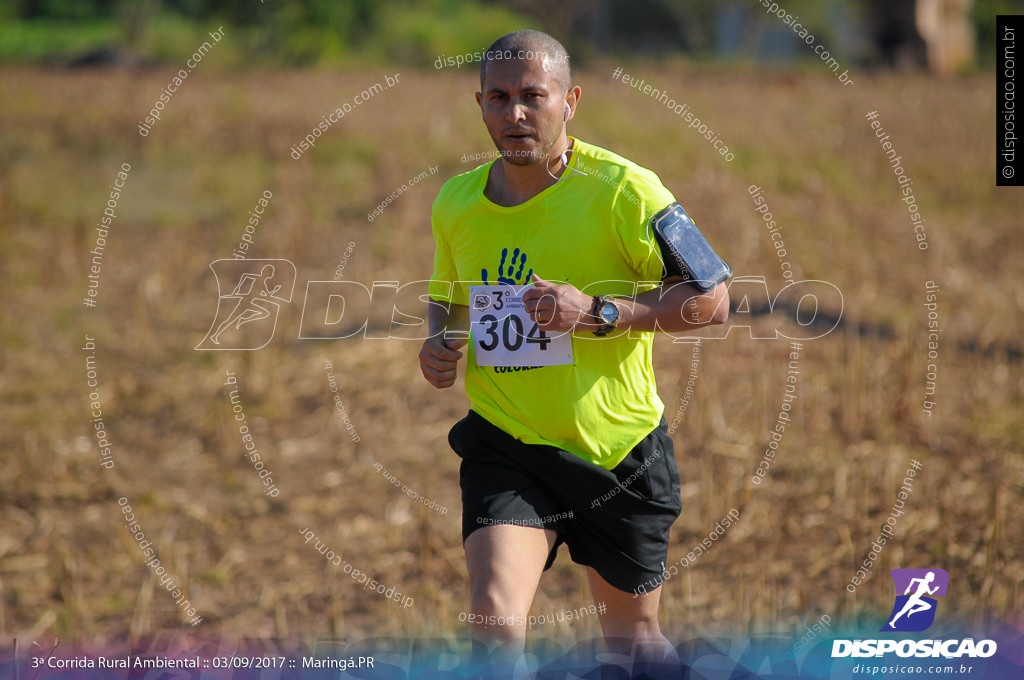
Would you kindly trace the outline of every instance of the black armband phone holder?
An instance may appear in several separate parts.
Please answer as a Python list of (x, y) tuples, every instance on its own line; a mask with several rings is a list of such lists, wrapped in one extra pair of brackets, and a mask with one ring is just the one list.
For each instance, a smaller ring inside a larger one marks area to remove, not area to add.
[(730, 266), (718, 256), (679, 203), (674, 201), (652, 217), (651, 224), (662, 255), (663, 267), (663, 279), (672, 276), (682, 276), (686, 282), (693, 284), (702, 291), (709, 291), (732, 276), (733, 272)]

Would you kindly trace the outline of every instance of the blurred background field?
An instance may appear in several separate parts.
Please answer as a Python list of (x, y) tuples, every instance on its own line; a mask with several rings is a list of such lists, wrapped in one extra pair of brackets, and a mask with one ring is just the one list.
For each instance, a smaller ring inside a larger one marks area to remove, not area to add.
[[(415, 340), (298, 340), (305, 281), (330, 279), (351, 242), (344, 278), (362, 282), (423, 280), (431, 275), (430, 204), (444, 179), (475, 166), (461, 157), (493, 149), (475, 106), (476, 69), (434, 69), (435, 56), (483, 50), (500, 33), (527, 25), (558, 32), (579, 26), (580, 17), (545, 14), (533, 4), (343, 3), (318, 25), (315, 3), (279, 3), (257, 22), (230, 2), (205, 15), (188, 2), (145, 5), (154, 17), (133, 35), (130, 5), (95, 3), (96, 16), (74, 16), (73, 4), (21, 2), (0, 29), (0, 275), (0, 393), (0, 642), (58, 637), (102, 643), (173, 629), (200, 635), (325, 636), (457, 634), (468, 599), (459, 523), (458, 461), (445, 436), (468, 406), (461, 386), (439, 393), (420, 377)], [(569, 132), (655, 170), (741, 276), (763, 276), (772, 295), (784, 285), (774, 250), (747, 188), (759, 185), (781, 230), (796, 279), (830, 281), (843, 293), (842, 320), (835, 332), (803, 345), (794, 419), (761, 486), (750, 484), (782, 401), (789, 341), (752, 340), (743, 329), (703, 344), (696, 388), (674, 434), (685, 502), (668, 558), (677, 563), (733, 507), (742, 518), (709, 553), (664, 586), (662, 623), (673, 639), (725, 631), (798, 633), (825, 613), (840, 625), (879, 625), (893, 604), (889, 568), (935, 566), (953, 576), (943, 613), (973, 623), (998, 618), (1021, 626), (1024, 537), (1021, 390), (1021, 190), (994, 187), (995, 88), (984, 54), (997, 3), (975, 3), (976, 53), (943, 78), (929, 72), (927, 52), (909, 46), (886, 68), (884, 53), (855, 47), (871, 33), (834, 19), (847, 3), (826, 3), (818, 21), (820, 39), (851, 40), (843, 58), (856, 83), (844, 88), (821, 63), (759, 42), (724, 58), (700, 29), (646, 50), (627, 29), (566, 41), (582, 55), (575, 77), (585, 93)], [(210, 262), (231, 256), (263, 191), (274, 194), (248, 257), (289, 259), (298, 267), (297, 287), (269, 345), (258, 351), (197, 352), (218, 304)], [(193, 630), (143, 560), (122, 521), (117, 498), (129, 498), (144, 531), (205, 622)], [(588, 605), (585, 574), (564, 553), (542, 580), (535, 614)], [(118, 169), (126, 161), (131, 168), (107, 242), (96, 309), (82, 306), (97, 222)], [(729, 163), (669, 109), (611, 77), (619, 66), (688, 104), (736, 154)], [(845, 589), (892, 507), (911, 459), (923, 463), (892, 541), (855, 595)], [(655, 363), (668, 421), (678, 415), (692, 357), (691, 346), (660, 338)], [(876, 112), (912, 180), (930, 247), (920, 252), (897, 184), (865, 114)], [(236, 372), (248, 422), (281, 494), (269, 499), (245, 456), (223, 382), (226, 370)], [(189, 53), (221, 24), (227, 32), (175, 94), (147, 137), (136, 127)], [(356, 568), (416, 599), (407, 610), (365, 590), (302, 541), (308, 527)], [(95, 337), (102, 408), (117, 468), (101, 469), (92, 430), (83, 344)], [(937, 281), (941, 335), (933, 416), (922, 413), (927, 361), (926, 281)], [(354, 108), (297, 161), (288, 153), (326, 114), (396, 72), (401, 83)], [(410, 487), (450, 509), (446, 516), (412, 502), (372, 467), (379, 462)], [(722, 19), (702, 3), (680, 3), (676, 9), (714, 37)], [(435, 165), (439, 172), (402, 194), (371, 224), (365, 216), (392, 192)], [(595, 618), (533, 631), (561, 639), (597, 633)], [(330, 360), (357, 443), (336, 416), (324, 362)], [(70, 65), (87, 54), (115, 56), (103, 68)], [(792, 324), (760, 316), (757, 327), (799, 332)], [(38, 49), (14, 52), (13, 35)]]

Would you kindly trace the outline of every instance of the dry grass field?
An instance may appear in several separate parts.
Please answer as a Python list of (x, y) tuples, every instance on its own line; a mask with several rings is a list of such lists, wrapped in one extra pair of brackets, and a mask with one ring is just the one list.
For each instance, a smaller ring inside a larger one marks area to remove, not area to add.
[[(136, 129), (172, 75), (171, 71), (0, 70), (0, 395), (0, 628), (4, 641), (61, 638), (111, 645), (169, 629), (205, 636), (462, 635), (468, 598), (459, 524), (458, 458), (447, 448), (446, 431), (469, 407), (461, 386), (438, 393), (419, 376), (416, 340), (298, 339), (305, 281), (330, 279), (351, 241), (344, 278), (364, 282), (426, 280), (432, 271), (429, 206), (444, 179), (476, 165), (460, 158), (492, 149), (473, 101), (472, 72), (400, 72), (400, 84), (355, 107), (297, 161), (288, 152), (330, 112), (394, 71), (218, 73), (212, 68), (189, 76), (145, 138)], [(780, 408), (788, 368), (789, 340), (753, 340), (743, 328), (703, 344), (694, 394), (680, 415), (692, 347), (659, 338), (655, 363), (668, 421), (680, 414), (674, 435), (684, 503), (668, 558), (677, 563), (733, 507), (741, 518), (709, 552), (664, 585), (662, 623), (672, 638), (733, 631), (797, 633), (826, 613), (838, 625), (878, 625), (892, 606), (892, 567), (942, 567), (952, 576), (943, 614), (974, 625), (998, 619), (1024, 624), (1024, 479), (1020, 324), (1023, 192), (994, 187), (994, 84), (986, 77), (946, 80), (861, 74), (845, 89), (826, 73), (741, 72), (640, 62), (625, 69), (689, 105), (736, 154), (728, 163), (696, 131), (657, 101), (611, 78), (613, 62), (576, 74), (585, 92), (570, 132), (656, 170), (740, 276), (763, 276), (772, 295), (783, 286), (779, 262), (747, 187), (759, 185), (779, 226), (796, 280), (828, 280), (842, 292), (842, 324), (827, 336), (803, 342), (793, 419), (760, 486), (751, 483)], [(217, 287), (209, 263), (231, 256), (263, 191), (273, 196), (253, 235), (249, 257), (288, 259), (299, 271), (292, 303), (283, 307), (272, 342), (258, 351), (196, 351), (217, 310)], [(590, 604), (585, 575), (563, 552), (542, 581), (534, 611), (541, 614)], [(875, 110), (910, 177), (925, 222), (928, 251), (919, 250), (905, 204), (866, 115)], [(868, 578), (851, 594), (846, 588), (890, 512), (911, 460), (922, 463), (894, 533)], [(131, 167), (105, 247), (95, 308), (83, 305), (98, 222), (121, 163)], [(122, 519), (122, 496), (202, 623), (193, 628), (144, 558)], [(244, 452), (224, 378), (232, 370), (253, 438), (281, 493), (269, 498)], [(307, 528), (357, 569), (415, 599), (409, 608), (367, 591), (303, 540)], [(928, 360), (926, 281), (938, 282), (939, 345), (933, 415), (922, 412)], [(95, 341), (97, 391), (115, 468), (101, 468), (89, 398), (86, 334)], [(531, 632), (564, 640), (598, 633), (593, 617)], [(376, 470), (375, 464), (450, 511), (445, 516), (411, 500)], [(400, 195), (372, 224), (365, 216), (392, 192), (434, 165), (439, 172)], [(355, 437), (337, 417), (324, 361), (329, 362)], [(793, 323), (759, 316), (755, 328), (801, 332)]]

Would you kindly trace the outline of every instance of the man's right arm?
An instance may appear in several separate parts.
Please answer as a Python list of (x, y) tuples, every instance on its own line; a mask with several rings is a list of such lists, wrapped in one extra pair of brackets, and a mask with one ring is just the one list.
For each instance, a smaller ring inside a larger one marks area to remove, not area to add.
[(468, 307), (431, 298), (431, 303), (428, 307), (428, 320), (430, 336), (422, 345), (419, 357), (421, 371), (428, 382), (439, 390), (454, 385), (457, 374), (457, 362), (464, 354), (458, 350), (466, 344), (466, 339), (450, 339), (445, 342), (445, 331), (468, 331)]

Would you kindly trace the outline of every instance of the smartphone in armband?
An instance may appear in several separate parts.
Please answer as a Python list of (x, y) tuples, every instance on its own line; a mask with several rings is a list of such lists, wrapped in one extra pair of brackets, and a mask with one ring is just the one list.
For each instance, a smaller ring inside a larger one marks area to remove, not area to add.
[(689, 216), (678, 202), (674, 202), (657, 213), (652, 219), (651, 224), (662, 255), (664, 269), (663, 279), (672, 276), (681, 276), (687, 281), (703, 291), (709, 291), (732, 276), (733, 272), (730, 266), (718, 256)]

